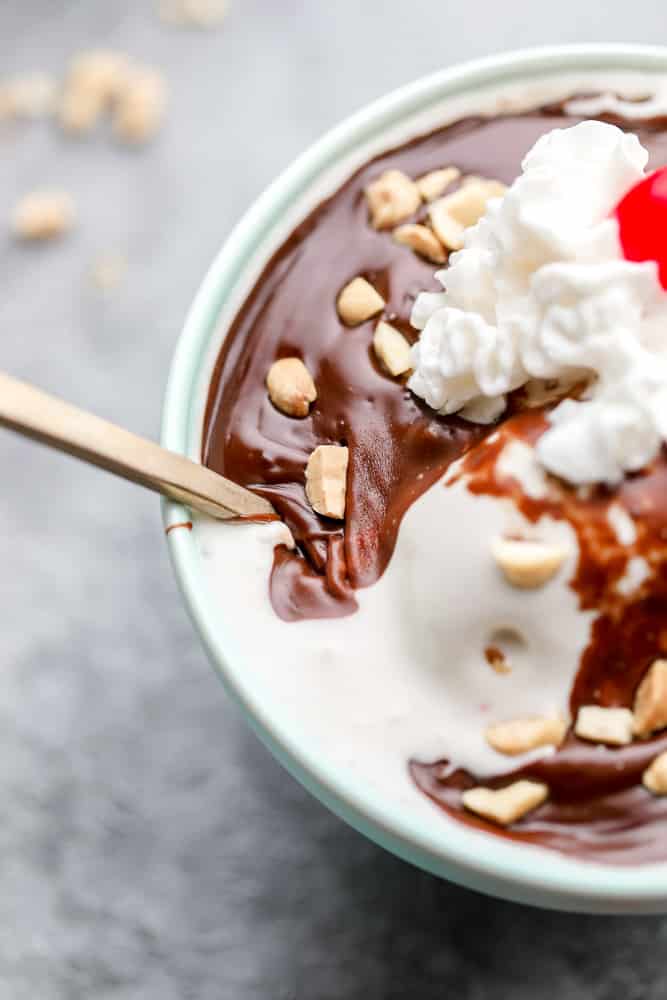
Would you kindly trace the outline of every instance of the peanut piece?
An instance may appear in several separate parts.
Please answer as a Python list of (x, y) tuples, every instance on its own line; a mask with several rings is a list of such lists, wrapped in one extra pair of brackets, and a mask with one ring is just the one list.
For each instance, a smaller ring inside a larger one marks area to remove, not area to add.
[(384, 321), (380, 321), (376, 326), (373, 338), (373, 347), (376, 355), (382, 364), (392, 376), (397, 377), (411, 370), (411, 348), (409, 343), (399, 331)]
[(415, 183), (424, 202), (430, 202), (440, 197), (448, 187), (460, 177), (460, 170), (455, 167), (452, 166), (435, 170), (428, 173), (417, 179)]
[(347, 447), (336, 445), (320, 445), (310, 455), (306, 468), (306, 495), (311, 505), (316, 512), (331, 518), (343, 519), (345, 515), (346, 495), (346, 482), (349, 451)]
[(337, 308), (340, 319), (348, 326), (356, 326), (370, 318), (384, 308), (385, 302), (383, 298), (367, 280), (359, 276), (350, 281), (340, 292), (337, 299)]
[(465, 229), (476, 224), (484, 214), (489, 200), (502, 195), (507, 188), (499, 182), (475, 177), (468, 177), (463, 182), (461, 188), (452, 194), (438, 199), (430, 205), (429, 214), (431, 224), (436, 234), (445, 247), (451, 250), (457, 250), (463, 248)]
[(464, 245), (464, 239), (465, 227), (450, 214), (444, 198), (431, 203), (429, 210), (429, 217), (432, 228), (440, 241), (448, 250), (453, 251), (462, 249)]
[(46, 240), (59, 236), (71, 228), (74, 221), (75, 212), (72, 198), (67, 193), (54, 191), (41, 191), (26, 195), (16, 204), (12, 218), (12, 228), (17, 237), (27, 240)]
[(567, 555), (566, 549), (552, 543), (517, 539), (495, 538), (492, 543), (492, 554), (497, 564), (510, 584), (518, 588), (531, 589), (541, 587), (554, 577), (562, 565)]
[(371, 223), (375, 229), (392, 228), (413, 214), (420, 205), (421, 199), (419, 191), (412, 179), (399, 170), (388, 170), (366, 188), (366, 196), (371, 218)]
[(0, 87), (0, 117), (17, 118), (37, 118), (49, 115), (54, 111), (58, 87), (55, 79), (46, 73), (35, 72), (15, 77)]
[(667, 751), (662, 753), (654, 759), (644, 773), (642, 779), (644, 785), (648, 790), (657, 795), (667, 795)]
[(396, 242), (407, 246), (433, 263), (444, 263), (447, 256), (442, 245), (433, 231), (426, 226), (419, 224), (405, 224), (393, 230), (393, 236)]
[(503, 183), (497, 180), (486, 178), (476, 175), (466, 175), (462, 181), (462, 187), (472, 187), (480, 189), (481, 195), (485, 198), (487, 202), (492, 198), (504, 196), (507, 190), (507, 186)]
[(11, 83), (7, 83), (0, 85), (0, 121), (10, 120), (18, 116), (14, 100), (14, 96), (12, 90)]
[(200, 28), (213, 28), (222, 23), (228, 11), (228, 5), (227, 0), (161, 0), (159, 7), (159, 15), (167, 23), (184, 26), (194, 26)]
[(667, 660), (655, 660), (639, 684), (635, 697), (634, 706), (634, 720), (633, 733), (639, 737), (649, 737), (653, 732), (667, 727)]
[(97, 123), (103, 110), (103, 104), (96, 93), (83, 90), (71, 89), (63, 93), (58, 111), (58, 120), (62, 129), (71, 134), (80, 134), (90, 131)]
[(498, 790), (479, 787), (465, 791), (462, 796), (463, 805), (470, 811), (503, 826), (508, 826), (539, 806), (548, 798), (549, 790), (544, 783), (526, 780), (520, 780)]
[(114, 133), (122, 140), (128, 143), (139, 143), (147, 141), (154, 136), (162, 122), (166, 106), (167, 91), (165, 79), (158, 71), (150, 69), (142, 69), (129, 74), (116, 104), (113, 123)]
[(567, 729), (567, 724), (562, 718), (554, 717), (536, 717), (519, 719), (498, 723), (488, 727), (486, 731), (486, 738), (491, 747), (501, 753), (512, 756), (524, 753), (543, 746), (558, 746), (563, 742)]
[(575, 728), (575, 734), (580, 738), (593, 742), (616, 746), (628, 745), (632, 740), (633, 714), (628, 708), (607, 708), (595, 705), (581, 707), (578, 712)]
[(58, 114), (61, 127), (70, 133), (84, 133), (94, 127), (102, 113), (118, 98), (124, 87), (130, 71), (127, 59), (120, 54), (108, 51), (99, 50), (82, 53), (71, 62), (64, 90), (61, 99)]
[(281, 358), (271, 365), (266, 380), (269, 396), (272, 402), (281, 412), (294, 417), (304, 417), (308, 414), (310, 405), (317, 397), (317, 391), (312, 376), (301, 359), (295, 357)]
[(93, 281), (97, 287), (105, 291), (109, 291), (119, 285), (125, 275), (128, 268), (128, 263), (125, 257), (117, 253), (110, 253), (99, 258), (94, 264), (91, 270), (91, 276)]
[(486, 661), (495, 673), (502, 676), (510, 674), (513, 671), (511, 665), (504, 651), (496, 646), (488, 646), (484, 651)]
[(127, 57), (120, 53), (107, 50), (91, 50), (79, 54), (70, 63), (66, 84), (67, 88), (76, 89), (97, 95), (103, 105), (108, 105), (119, 96), (123, 89), (129, 72), (129, 63)]

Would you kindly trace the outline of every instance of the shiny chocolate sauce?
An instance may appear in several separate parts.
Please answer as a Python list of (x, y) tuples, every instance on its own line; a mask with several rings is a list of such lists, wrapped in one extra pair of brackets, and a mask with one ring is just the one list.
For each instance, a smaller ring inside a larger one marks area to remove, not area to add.
[[(522, 114), (467, 118), (385, 153), (366, 164), (303, 221), (271, 258), (233, 323), (215, 367), (205, 415), (203, 461), (208, 466), (270, 499), (293, 533), (298, 549), (277, 548), (270, 583), (272, 606), (284, 621), (348, 615), (357, 608), (354, 591), (378, 580), (390, 560), (403, 514), (466, 451), (472, 492), (511, 493), (526, 515), (534, 519), (546, 512), (571, 521), (580, 540), (581, 557), (574, 585), (584, 607), (599, 611), (572, 692), (573, 712), (579, 704), (629, 705), (640, 676), (654, 656), (667, 650), (667, 585), (625, 607), (613, 597), (626, 562), (603, 515), (612, 497), (600, 490), (583, 502), (565, 489), (549, 510), (494, 474), (496, 446), (475, 448), (489, 429), (438, 416), (381, 369), (370, 346), (376, 318), (350, 330), (339, 321), (335, 303), (340, 288), (361, 273), (381, 292), (387, 304), (383, 316), (413, 341), (416, 335), (408, 322), (413, 302), (420, 290), (439, 290), (430, 264), (369, 225), (363, 189), (384, 170), (395, 167), (414, 177), (445, 165), (510, 183), (518, 174), (523, 156), (543, 132), (577, 122), (557, 105)], [(471, 825), (602, 861), (637, 862), (667, 857), (667, 799), (653, 799), (640, 784), (643, 769), (667, 743), (666, 737), (619, 750), (595, 748), (572, 738), (555, 754), (518, 771), (549, 783), (550, 801), (505, 832), (461, 810), (461, 791), (476, 783), (474, 776), (451, 768), (446, 761), (409, 764), (416, 784), (439, 805)], [(309, 453), (320, 443), (348, 444), (350, 451), (345, 524), (315, 515), (304, 496), (305, 468)], [(629, 479), (621, 490), (623, 504), (643, 521), (637, 545), (657, 563), (667, 528), (667, 466), (662, 458), (647, 474)], [(277, 411), (268, 398), (264, 379), (273, 360), (294, 355), (301, 357), (315, 380), (319, 395), (308, 417), (296, 420)], [(615, 121), (639, 135), (655, 166), (667, 162), (667, 118), (638, 123)], [(503, 423), (503, 432), (534, 439), (544, 427), (543, 414), (529, 410)], [(483, 783), (501, 786), (513, 777), (507, 773)]]

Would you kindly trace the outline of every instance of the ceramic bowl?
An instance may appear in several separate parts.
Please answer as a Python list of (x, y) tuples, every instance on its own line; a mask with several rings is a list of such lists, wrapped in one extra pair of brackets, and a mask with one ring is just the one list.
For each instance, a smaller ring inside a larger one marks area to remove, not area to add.
[[(352, 169), (379, 151), (467, 113), (528, 106), (574, 93), (610, 88), (639, 94), (665, 88), (667, 77), (667, 48), (608, 45), (588, 45), (527, 50), (451, 67), (402, 88), (359, 111), (323, 137), (288, 168), (249, 209), (224, 244), (206, 276), (190, 310), (174, 356), (164, 406), (162, 442), (166, 447), (199, 458), (205, 389), (230, 319), (270, 254), (310, 207), (335, 188)], [(243, 649), (206, 580), (195, 532), (174, 529), (167, 534), (173, 565), (187, 606), (216, 671), (254, 730), (286, 768), (323, 803), (367, 837), (415, 865), (476, 890), (521, 902), (562, 909), (612, 913), (667, 912), (667, 864), (644, 866), (600, 866), (470, 829), (439, 814), (439, 823), (424, 823), (424, 811), (401, 808), (356, 776), (352, 769), (333, 764), (315, 743), (284, 724), (274, 700), (259, 690)], [(191, 520), (190, 512), (174, 503), (164, 504), (166, 528)], [(238, 530), (220, 525), (221, 532)]]

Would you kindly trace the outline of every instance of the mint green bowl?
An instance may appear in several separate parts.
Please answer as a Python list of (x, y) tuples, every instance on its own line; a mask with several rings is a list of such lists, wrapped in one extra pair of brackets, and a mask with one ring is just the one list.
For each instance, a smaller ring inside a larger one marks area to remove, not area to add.
[[(227, 324), (262, 262), (308, 207), (337, 185), (354, 166), (379, 150), (467, 112), (520, 103), (530, 106), (544, 99), (615, 85), (645, 93), (667, 83), (667, 48), (620, 45), (581, 45), (529, 50), (481, 60), (445, 70), (404, 87), (353, 115), (310, 148), (265, 191), (233, 230), (212, 265), (191, 307), (173, 359), (164, 406), (162, 440), (165, 447), (198, 457), (205, 388)], [(361, 783), (351, 770), (338, 767), (279, 723), (258, 701), (244, 669), (244, 652), (229, 633), (223, 612), (206, 583), (193, 533), (181, 530), (168, 533), (168, 544), (179, 584), (199, 634), (221, 679), (259, 737), (295, 778), (335, 813), (378, 844), (422, 869), (483, 892), (517, 901), (559, 909), (606, 913), (667, 912), (667, 864), (640, 866), (600, 866), (472, 830), (443, 818), (440, 826), (426, 828), (417, 810), (413, 817)], [(190, 513), (178, 504), (164, 503), (165, 526), (189, 520)]]

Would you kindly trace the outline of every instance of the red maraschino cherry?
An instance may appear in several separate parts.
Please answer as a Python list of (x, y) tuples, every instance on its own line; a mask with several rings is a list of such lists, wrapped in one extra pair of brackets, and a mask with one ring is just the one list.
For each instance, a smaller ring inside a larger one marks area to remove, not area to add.
[(638, 262), (654, 260), (658, 263), (660, 281), (663, 287), (667, 290), (667, 167), (663, 167), (649, 175), (637, 184), (624, 196), (615, 209), (615, 214), (619, 224), (619, 232), (622, 249), (626, 260)]

